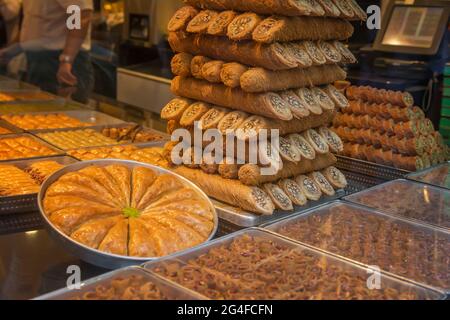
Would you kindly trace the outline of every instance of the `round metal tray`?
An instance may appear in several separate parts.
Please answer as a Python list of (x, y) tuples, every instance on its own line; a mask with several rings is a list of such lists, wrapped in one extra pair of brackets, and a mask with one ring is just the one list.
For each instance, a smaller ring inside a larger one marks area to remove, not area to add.
[[(161, 257), (156, 257), (142, 258), (110, 254), (97, 250), (76, 242), (53, 225), (46, 215), (43, 206), (43, 202), (47, 189), (62, 176), (70, 172), (78, 171), (84, 168), (95, 165), (102, 167), (115, 164), (124, 165), (131, 169), (137, 167), (144, 167), (152, 169), (162, 174), (169, 174), (178, 178), (187, 186), (195, 190), (209, 205), (213, 213), (214, 221), (214, 228), (210, 236), (205, 242), (212, 240), (217, 232), (219, 221), (217, 213), (213, 204), (204, 192), (194, 184), (188, 180), (168, 170), (156, 166), (133, 161), (119, 160), (93, 160), (73, 164), (65, 167), (51, 175), (42, 185), (38, 198), (39, 209), (45, 225), (51, 235), (68, 250), (78, 257), (87, 262), (108, 269), (114, 269), (142, 264), (149, 261), (160, 259)], [(194, 249), (192, 248), (185, 250), (188, 251)]]

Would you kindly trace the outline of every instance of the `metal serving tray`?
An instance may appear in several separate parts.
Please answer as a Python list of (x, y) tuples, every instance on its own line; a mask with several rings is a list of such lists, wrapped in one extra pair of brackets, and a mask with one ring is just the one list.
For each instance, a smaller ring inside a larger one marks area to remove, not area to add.
[(443, 188), (450, 190), (450, 162), (446, 162), (448, 163), (443, 164), (415, 173), (413, 173), (407, 176), (407, 179), (419, 182), (424, 183)]
[(132, 161), (118, 160), (94, 160), (90, 161), (84, 161), (70, 165), (56, 172), (45, 181), (41, 188), (38, 198), (39, 209), (45, 225), (52, 236), (68, 250), (83, 260), (95, 265), (108, 269), (114, 269), (142, 264), (149, 261), (160, 258), (142, 258), (116, 255), (103, 252), (78, 243), (73, 240), (68, 236), (54, 226), (45, 213), (43, 205), (43, 202), (47, 189), (62, 176), (68, 173), (78, 171), (82, 169), (93, 165), (102, 166), (106, 166), (116, 164), (124, 165), (130, 168), (139, 167), (144, 167), (152, 169), (162, 174), (167, 174), (175, 176), (179, 179), (187, 186), (194, 190), (209, 204), (214, 216), (214, 228), (210, 236), (206, 241), (207, 242), (214, 238), (217, 231), (219, 220), (214, 206), (205, 193), (190, 181), (168, 170), (155, 166)]
[[(159, 276), (150, 273), (144, 269), (139, 267), (130, 267), (114, 271), (95, 278), (90, 279), (82, 283), (79, 290), (75, 289), (71, 290), (66, 288), (32, 299), (35, 300), (83, 300), (84, 295), (96, 290), (94, 289), (99, 286), (106, 287), (115, 279), (120, 278), (126, 278), (135, 276), (142, 277), (145, 283), (150, 282), (153, 284), (166, 296), (167, 300), (200, 300), (205, 298), (182, 287), (167, 281)], [(93, 300), (88, 297), (84, 300)]]
[[(400, 218), (395, 218), (386, 214), (358, 205), (340, 201), (337, 201), (312, 210), (303, 215), (290, 218), (264, 227), (268, 230), (297, 242), (310, 246), (345, 259), (365, 265), (375, 265), (386, 271), (398, 277), (450, 292), (450, 271), (448, 264), (448, 258), (450, 254), (450, 233)], [(405, 243), (396, 243), (395, 248), (389, 241), (376, 243), (369, 243), (370, 238), (362, 241), (360, 237), (369, 234), (378, 237), (382, 236), (389, 237), (402, 231), (405, 242), (410, 241), (405, 247), (398, 246)], [(367, 227), (372, 221), (376, 225), (384, 225), (386, 234), (379, 234), (373, 235)], [(345, 211), (353, 213), (351, 220), (333, 221), (333, 215), (342, 217)], [(416, 245), (427, 248), (428, 253), (433, 252), (430, 256), (419, 255)], [(287, 233), (283, 228), (304, 221), (304, 225), (299, 226)], [(345, 224), (341, 234), (337, 234), (333, 226), (337, 223)], [(421, 235), (426, 243), (421, 242), (414, 246), (414, 237), (417, 233)], [(439, 278), (428, 276), (431, 272), (436, 272), (447, 276)], [(389, 258), (393, 254), (398, 255), (399, 259), (395, 260)], [(383, 257), (387, 258), (384, 265), (378, 259)], [(414, 270), (404, 269), (406, 264)], [(350, 249), (353, 244), (358, 244), (355, 249)], [(372, 249), (377, 251), (373, 251), (365, 245), (373, 245)], [(424, 264), (429, 262), (428, 268), (424, 268)], [(402, 260), (403, 264), (399, 265), (398, 260)], [(368, 220), (369, 217), (377, 220)], [(314, 225), (306, 222), (312, 221)], [(389, 246), (378, 247), (385, 244)], [(333, 228), (328, 230), (327, 226)]]
[[(383, 212), (421, 223), (449, 230), (450, 228), (450, 191), (440, 188), (414, 182), (402, 179), (393, 181), (371, 188), (359, 193), (345, 197), (344, 200), (366, 206), (377, 210)], [(418, 208), (416, 200), (423, 208)], [(391, 201), (386, 201), (388, 196)], [(403, 208), (399, 207), (403, 204)]]
[(338, 163), (337, 161), (336, 167), (343, 170), (359, 173), (368, 176), (374, 177), (388, 181), (404, 178), (408, 174), (412, 172), (403, 170), (366, 161), (343, 156), (337, 154)]
[[(89, 128), (90, 127), (119, 124), (125, 123), (121, 120), (100, 112), (89, 110), (71, 110), (69, 111), (41, 112), (24, 112), (11, 114), (11, 115), (20, 116), (28, 115), (35, 116), (43, 115), (60, 114), (66, 115), (70, 117), (78, 120), (85, 123), (90, 124)], [(46, 131), (51, 130), (64, 129), (66, 128), (56, 128), (52, 129), (42, 129), (32, 130), (22, 129), (33, 133), (37, 133)], [(83, 128), (87, 128), (83, 126), (81, 127), (73, 127), (70, 129)], [(7, 115), (6, 113), (2, 115)]]
[[(366, 279), (369, 277), (367, 267), (330, 255), (320, 251), (300, 244), (266, 231), (258, 229), (246, 229), (219, 239), (189, 251), (171, 256), (157, 261), (145, 263), (144, 267), (154, 273), (157, 273), (156, 269), (170, 263), (178, 263), (182, 265), (190, 264), (195, 267), (195, 261), (198, 257), (207, 253), (211, 250), (224, 245), (229, 245), (236, 239), (245, 235), (255, 238), (261, 238), (270, 241), (280, 247), (284, 248), (288, 251), (304, 252), (316, 257), (320, 257), (323, 264), (338, 266), (353, 275), (357, 275)], [(445, 294), (437, 290), (402, 280), (381, 272), (380, 277), (382, 289), (392, 288), (400, 292), (413, 292), (417, 293), (420, 299), (445, 299)], [(279, 256), (271, 256), (258, 262), (249, 264), (250, 269), (242, 271), (236, 265), (236, 269), (233, 273), (233, 281), (241, 282), (241, 273), (253, 273), (259, 268), (269, 261), (277, 260)], [(229, 282), (230, 276), (222, 273), (210, 267), (206, 268), (197, 267), (196, 269), (200, 272), (208, 273), (212, 276), (210, 281), (214, 281), (214, 276), (222, 279), (225, 277)], [(289, 294), (296, 291), (301, 288), (287, 288), (285, 283), (284, 293), (273, 298), (276, 300), (281, 300), (289, 298)], [(333, 276), (329, 276), (331, 282), (335, 283), (341, 280), (338, 273)], [(314, 293), (321, 295), (322, 292), (311, 292), (311, 298), (315, 298)], [(275, 272), (283, 272), (283, 270), (272, 270)], [(266, 284), (270, 284), (270, 280), (266, 280)], [(195, 288), (188, 288), (195, 291)], [(172, 282), (175, 280), (167, 279)], [(336, 297), (336, 299), (343, 297)]]
[[(0, 196), (0, 215), (27, 213), (35, 211), (38, 211), (37, 193), (33, 194), (15, 196), (3, 197)], [(66, 165), (78, 162), (77, 160), (71, 157), (65, 156), (58, 156), (56, 157), (42, 158), (30, 160), (22, 160), (14, 161), (0, 162), (0, 165), (12, 165), (17, 167), (22, 170), (26, 168), (32, 164), (37, 162), (48, 161), (54, 161), (61, 164)]]
[(43, 140), (33, 135), (25, 133), (21, 133), (23, 134), (18, 134), (4, 135), (0, 136), (0, 141), (3, 139), (12, 138), (27, 137), (36, 141), (44, 146), (50, 148), (53, 152), (54, 150), (55, 154), (49, 155), (44, 155), (35, 157), (14, 159), (0, 160), (0, 164), (4, 163), (5, 162), (21, 160), (39, 159), (58, 156), (62, 156), (65, 155), (65, 152), (57, 148)]
[(9, 123), (8, 122), (1, 119), (0, 120), (0, 127), (3, 128), (7, 129), (12, 132), (10, 133), (4, 134), (0, 134), (0, 136), (23, 133), (23, 130), (20, 129)]
[(290, 212), (276, 210), (273, 215), (259, 215), (237, 208), (216, 200), (212, 200), (220, 218), (237, 226), (242, 227), (256, 227), (267, 223), (277, 221), (292, 216), (301, 214), (313, 208), (324, 204), (340, 198), (346, 195), (345, 190), (338, 190), (334, 196), (325, 196), (317, 201), (310, 201), (304, 206), (295, 206), (294, 211)]

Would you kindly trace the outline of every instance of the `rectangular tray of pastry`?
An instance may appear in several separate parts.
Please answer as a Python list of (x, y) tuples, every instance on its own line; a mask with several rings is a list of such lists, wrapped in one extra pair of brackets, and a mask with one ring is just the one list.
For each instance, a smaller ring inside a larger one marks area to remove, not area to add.
[(33, 159), (56, 156), (61, 156), (65, 155), (65, 152), (44, 141), (33, 135), (26, 133), (22, 133), (20, 134), (15, 134), (0, 136), (0, 164), (5, 161)]
[(450, 231), (450, 190), (449, 190), (402, 179), (393, 181), (389, 182), (346, 197), (345, 196), (344, 200), (366, 206), (391, 215), (397, 216), (424, 224), (430, 225)]
[(290, 216), (301, 214), (313, 208), (341, 198), (346, 195), (345, 190), (338, 190), (334, 196), (323, 196), (319, 201), (310, 201), (304, 206), (295, 206), (293, 211), (286, 211), (276, 210), (273, 215), (266, 215), (268, 216), (254, 214), (241, 209), (237, 208), (216, 200), (213, 200), (215, 207), (220, 218), (237, 226), (244, 227), (256, 227), (283, 219)]
[(65, 151), (83, 148), (92, 147), (112, 146), (124, 144), (126, 142), (119, 142), (102, 134), (103, 126), (95, 126), (97, 127), (76, 128), (54, 129), (42, 130), (38, 132), (34, 133), (37, 137), (58, 148)]
[(432, 185), (450, 190), (450, 162), (440, 165), (415, 173), (408, 175), (407, 178), (411, 180)]
[(66, 99), (57, 96), (50, 93), (38, 90), (39, 91), (31, 90), (21, 90), (23, 91), (4, 92), (0, 92), (0, 104), (22, 104), (48, 102), (50, 102), (59, 100), (62, 101)]
[(303, 215), (290, 218), (264, 227), (268, 230), (292, 240), (365, 265), (376, 266), (393, 275), (445, 291), (450, 293), (450, 272), (449, 267), (450, 233), (438, 229), (395, 217), (358, 205), (340, 201), (337, 201), (316, 209), (311, 210)]
[(48, 130), (71, 128), (79, 128), (121, 124), (125, 122), (121, 120), (100, 112), (89, 110), (67, 110), (69, 111), (45, 112), (29, 112), (9, 114), (0, 115), (1, 119), (23, 130), (26, 130), (32, 133), (37, 133)]
[(199, 300), (203, 298), (199, 295), (149, 272), (142, 268), (138, 267), (131, 267), (120, 269), (86, 281), (81, 284), (81, 289), (71, 289), (66, 288), (35, 298), (35, 300), (147, 300)]
[(23, 133), (23, 130), (20, 129), (14, 126), (7, 122), (0, 119), (0, 136), (14, 134)]
[(339, 155), (337, 155), (338, 163), (337, 161), (336, 167), (342, 170), (350, 171), (385, 180), (385, 181), (389, 181), (403, 178), (412, 172), (395, 168), (362, 160), (358, 159), (351, 158)]
[(44, 180), (53, 173), (67, 165), (77, 162), (74, 158), (66, 156), (60, 156), (56, 157), (27, 160), (9, 161), (0, 163), (0, 215), (23, 213), (30, 212), (38, 210), (37, 195)]
[(171, 281), (212, 299), (239, 300), (344, 300), (353, 299), (375, 300), (394, 299), (442, 299), (446, 296), (440, 291), (400, 279), (384, 273), (379, 274), (382, 285), (380, 290), (369, 290), (367, 283), (367, 267), (342, 259), (278, 236), (272, 233), (257, 229), (247, 229), (214, 241), (187, 252), (146, 264), (145, 268)]
[(103, 127), (101, 131), (103, 135), (114, 139), (118, 141), (122, 141), (127, 143), (140, 144), (145, 144), (154, 143), (157, 145), (164, 145), (166, 142), (171, 140), (171, 136), (169, 134), (134, 123), (123, 123), (121, 124), (107, 125)]

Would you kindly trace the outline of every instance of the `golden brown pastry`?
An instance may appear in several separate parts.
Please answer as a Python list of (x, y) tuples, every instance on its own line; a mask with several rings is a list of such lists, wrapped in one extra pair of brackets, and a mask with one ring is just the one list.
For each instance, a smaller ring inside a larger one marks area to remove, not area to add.
[(124, 218), (119, 215), (111, 217), (96, 219), (90, 221), (82, 225), (70, 235), (72, 239), (84, 245), (97, 250), (99, 246), (111, 229), (114, 226)]
[(128, 229), (129, 219), (123, 219), (116, 223), (109, 231), (99, 246), (99, 250), (104, 252), (118, 255), (127, 256), (128, 254)]
[(171, 32), (179, 31), (181, 30), (185, 30), (189, 22), (198, 14), (198, 10), (191, 6), (185, 6), (176, 11), (176, 12), (170, 20), (168, 26), (168, 30)]

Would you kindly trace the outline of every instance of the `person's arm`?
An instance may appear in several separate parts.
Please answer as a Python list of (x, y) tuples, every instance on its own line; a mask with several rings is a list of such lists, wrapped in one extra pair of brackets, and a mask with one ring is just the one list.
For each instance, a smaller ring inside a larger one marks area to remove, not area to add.
[(87, 36), (90, 27), (93, 14), (93, 11), (89, 9), (90, 10), (81, 10), (81, 28), (79, 29), (69, 30), (67, 36), (65, 46), (61, 58), (59, 69), (57, 74), (57, 78), (60, 84), (65, 84), (71, 86), (75, 86), (77, 83), (77, 78), (73, 75), (72, 70), (73, 63), (81, 48)]

